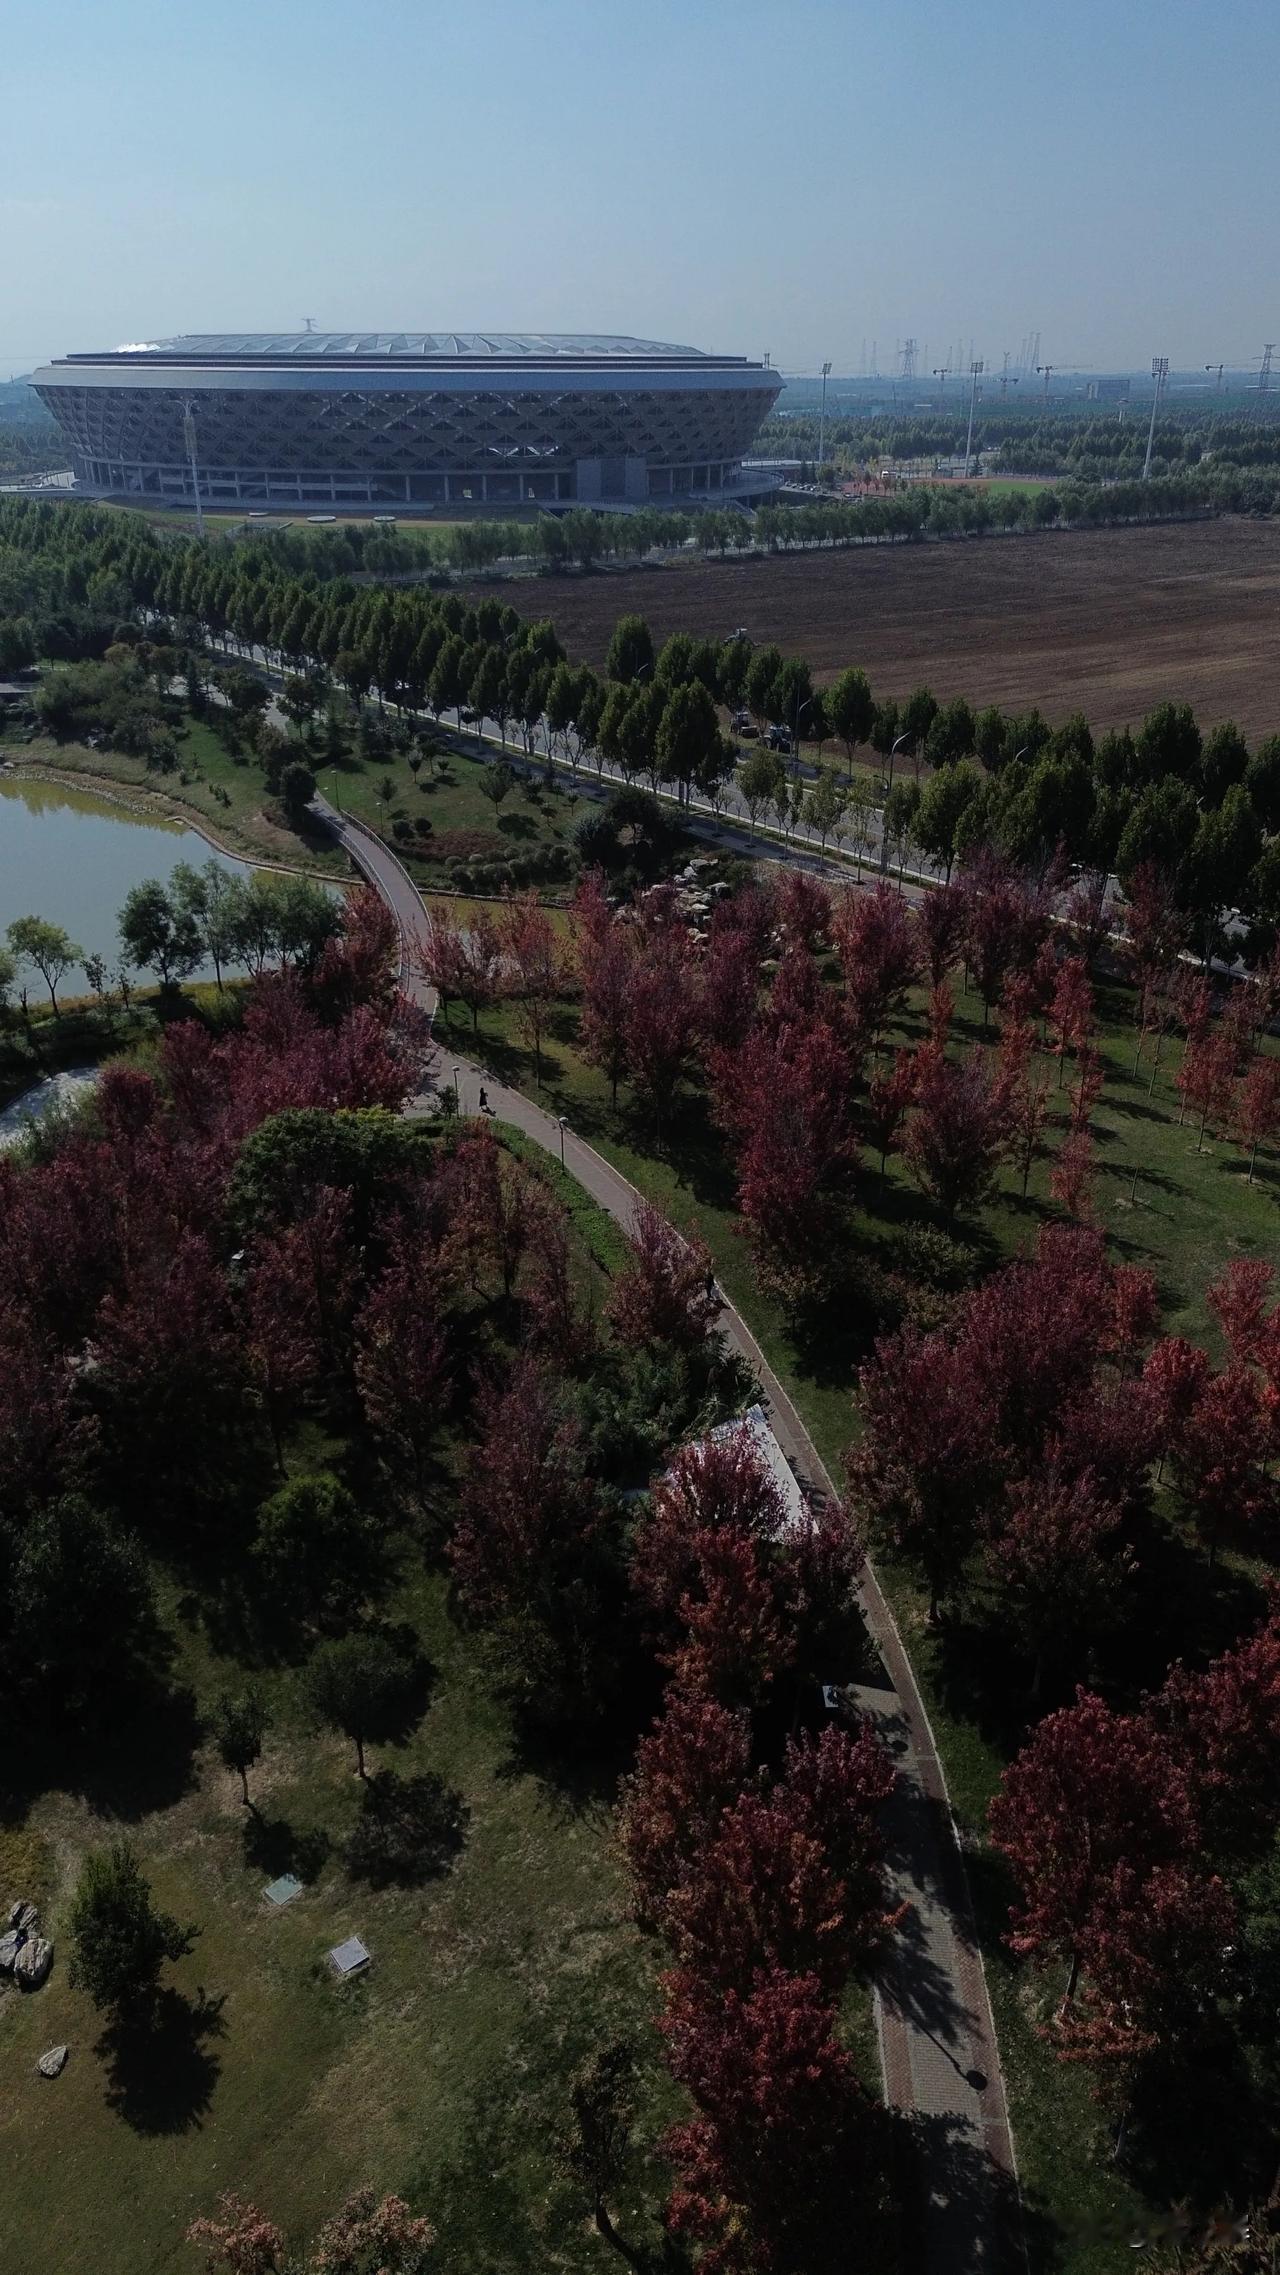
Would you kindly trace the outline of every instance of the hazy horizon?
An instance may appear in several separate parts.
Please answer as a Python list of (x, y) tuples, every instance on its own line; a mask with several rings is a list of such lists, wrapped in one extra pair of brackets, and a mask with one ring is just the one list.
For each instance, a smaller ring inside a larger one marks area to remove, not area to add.
[(756, 0), (643, 0), (622, 18), (578, 0), (478, 0), (465, 12), (374, 0), (355, 18), (328, 0), (306, 10), (233, 0), (210, 19), (129, 0), (100, 15), (71, 0), (14, 0), (7, 22), (6, 292), (0, 314), (0, 373), (20, 372), (59, 354), (194, 331), (392, 328), (618, 331), (771, 358), (781, 371), (856, 374), (874, 339), (887, 373), (898, 341), (913, 335), (928, 366), (959, 340), (994, 364), (1039, 329), (1042, 360), (1092, 371), (1144, 371), (1157, 351), (1191, 372), (1218, 358), (1243, 371), (1280, 326), (1266, 157), (1280, 50), (1280, 18), (1260, 0), (1235, 0), (1226, 12), (1083, 0), (1066, 15), (1048, 0), (996, 0), (963, 14), (943, 0), (907, 0), (890, 14), (864, 0), (800, 0), (785, 14)]

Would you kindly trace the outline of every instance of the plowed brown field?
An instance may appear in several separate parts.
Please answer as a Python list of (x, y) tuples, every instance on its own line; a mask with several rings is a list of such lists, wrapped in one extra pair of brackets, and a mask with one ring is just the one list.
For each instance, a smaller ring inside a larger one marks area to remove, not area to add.
[(942, 699), (962, 692), (979, 706), (995, 701), (1011, 711), (1038, 705), (1052, 721), (1082, 709), (1096, 729), (1137, 721), (1162, 699), (1189, 700), (1205, 725), (1233, 716), (1251, 740), (1280, 729), (1280, 524), (1238, 519), (1183, 525), (883, 547), (726, 563), (681, 561), (659, 569), (510, 581), (498, 588), (524, 615), (552, 617), (572, 657), (601, 666), (615, 618), (631, 610), (645, 614), (659, 642), (675, 629), (722, 637), (741, 624), (756, 639), (808, 657), (820, 681), (852, 662), (864, 666), (878, 696), (903, 696), (923, 681)]

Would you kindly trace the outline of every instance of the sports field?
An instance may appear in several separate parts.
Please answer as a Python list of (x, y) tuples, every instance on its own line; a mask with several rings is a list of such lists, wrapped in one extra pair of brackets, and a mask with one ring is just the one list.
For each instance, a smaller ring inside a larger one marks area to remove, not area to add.
[(644, 613), (659, 641), (676, 629), (723, 637), (741, 624), (753, 638), (808, 657), (820, 680), (853, 662), (866, 668), (877, 696), (903, 696), (923, 681), (943, 700), (958, 693), (1017, 711), (1037, 704), (1052, 721), (1082, 709), (1096, 729), (1136, 721), (1165, 698), (1191, 701), (1205, 725), (1232, 716), (1251, 740), (1280, 729), (1280, 524), (1225, 518), (1210, 522), (815, 552), (735, 562), (679, 562), (660, 569), (512, 581), (499, 589), (528, 617), (552, 616), (572, 655), (601, 666), (615, 618), (629, 610)]

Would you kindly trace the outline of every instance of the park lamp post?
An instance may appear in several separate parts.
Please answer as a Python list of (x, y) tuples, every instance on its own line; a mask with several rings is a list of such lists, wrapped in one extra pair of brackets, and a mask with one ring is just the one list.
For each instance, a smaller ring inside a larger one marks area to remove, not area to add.
[(832, 369), (832, 363), (828, 360), (821, 364), (821, 397), (819, 439), (817, 465), (820, 470), (824, 462), (826, 403), (827, 381)]
[(565, 1137), (568, 1126), (567, 1117), (562, 1114), (558, 1118), (558, 1124), (560, 1136), (560, 1155), (562, 1170), (565, 1166)]
[(459, 1067), (455, 1064), (452, 1070), (452, 1079), (455, 1095), (455, 1110), (460, 1113)]
[(894, 739), (889, 756), (889, 765), (886, 792), (891, 791), (893, 786), (894, 765), (898, 751), (905, 743), (913, 741), (913, 733), (909, 730), (901, 733)]

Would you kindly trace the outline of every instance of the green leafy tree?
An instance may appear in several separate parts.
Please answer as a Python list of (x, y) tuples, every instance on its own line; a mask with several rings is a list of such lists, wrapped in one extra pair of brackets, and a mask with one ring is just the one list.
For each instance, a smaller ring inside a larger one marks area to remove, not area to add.
[(607, 679), (629, 684), (651, 672), (656, 662), (652, 636), (645, 619), (636, 613), (622, 616), (617, 622), (607, 649), (605, 668)]
[(826, 715), (833, 733), (843, 741), (851, 771), (855, 749), (870, 739), (875, 717), (875, 707), (866, 673), (857, 667), (848, 667), (825, 692)]
[(145, 1562), (137, 1546), (80, 1495), (68, 1495), (42, 1508), (21, 1528), (11, 1553), (7, 1590), (8, 1648), (11, 1668), (20, 1688), (35, 1686), (43, 1696), (45, 1711), (56, 1703), (58, 1711), (83, 1710), (94, 1697), (117, 1696), (154, 1634), (154, 1606)]
[(747, 670), (744, 686), (745, 701), (754, 718), (761, 724), (776, 716), (775, 690), (784, 660), (780, 651), (775, 645), (755, 649)]
[(198, 924), (188, 908), (177, 907), (162, 882), (152, 878), (131, 889), (120, 913), (118, 928), (125, 955), (134, 968), (154, 970), (165, 989), (195, 970), (201, 959), (202, 948)]
[(256, 1686), (250, 1686), (240, 1693), (221, 1693), (215, 1705), (213, 1727), (214, 1741), (222, 1764), (241, 1778), (243, 1806), (253, 1808), (248, 1787), (248, 1771), (260, 1760), (263, 1741), (271, 1719), (265, 1696)]
[(1245, 787), (1265, 831), (1270, 835), (1280, 832), (1280, 734), (1263, 740), (1249, 760), (1245, 772)]
[(709, 758), (719, 752), (720, 732), (714, 701), (701, 682), (692, 681), (673, 688), (665, 701), (657, 731), (654, 754), (660, 779), (678, 784), (682, 797), (687, 797), (691, 782), (703, 772)]
[(181, 1959), (192, 1949), (198, 1930), (155, 1908), (150, 1887), (128, 1842), (120, 1841), (86, 1856), (74, 1893), (68, 1922), (72, 1953), (69, 1977), (73, 1986), (83, 1988), (99, 2011), (116, 2018), (135, 2017), (155, 2006), (161, 1965)]
[(293, 826), (297, 826), (315, 795), (317, 786), (312, 770), (302, 760), (294, 760), (283, 767), (280, 779), (280, 797), (285, 813)]
[(924, 785), (914, 823), (914, 837), (920, 848), (934, 860), (943, 864), (948, 882), (957, 852), (961, 849), (961, 832), (965, 815), (982, 793), (983, 779), (977, 767), (970, 761), (961, 761), (939, 768)]
[(349, 1622), (359, 1610), (375, 1576), (378, 1564), (375, 1529), (348, 1489), (329, 1473), (291, 1478), (260, 1508), (254, 1554), (265, 1583), (265, 1601), (274, 1609), (327, 1622)]
[(496, 645), (487, 645), (472, 677), (467, 693), (468, 705), (478, 713), (480, 721), (490, 717), (499, 721), (500, 729), (505, 723), (506, 658), (503, 649)]
[(824, 852), (829, 838), (844, 815), (848, 801), (848, 794), (834, 767), (824, 766), (819, 771), (815, 783), (805, 798), (802, 815), (806, 827), (817, 834)]
[[(4, 948), (0, 946), (0, 1030), (5, 1025), (11, 1009), (12, 993), (16, 983), (18, 966), (16, 957)], [(95, 959), (85, 959), (86, 977), (93, 983), (88, 967)]]
[(377, 1634), (356, 1633), (319, 1645), (306, 1670), (305, 1687), (313, 1709), (322, 1723), (352, 1740), (356, 1749), (358, 1775), (366, 1779), (365, 1742), (392, 1735), (403, 1719), (412, 1681), (412, 1666), (390, 1642)]
[(1201, 756), (1201, 779), (1204, 798), (1210, 806), (1220, 805), (1227, 791), (1245, 780), (1249, 762), (1248, 746), (1234, 721), (1227, 720), (1217, 725), (1205, 739)]
[(757, 746), (739, 766), (737, 778), (739, 788), (753, 828), (757, 827), (760, 814), (771, 810), (780, 791), (786, 793), (786, 769), (778, 753)]
[(28, 966), (38, 971), (48, 988), (55, 1017), (59, 1015), (56, 989), (68, 970), (83, 961), (83, 951), (62, 927), (36, 916), (17, 918), (8, 925), (6, 937), (11, 954), (19, 966)]
[(205, 956), (213, 964), (218, 988), (222, 989), (224, 964), (234, 961), (245, 881), (212, 857), (198, 870), (188, 863), (177, 864), (170, 878), (169, 892), (177, 921), (182, 924), (190, 920)]
[(1152, 785), (1172, 776), (1184, 783), (1193, 783), (1199, 775), (1202, 755), (1202, 738), (1190, 705), (1167, 702), (1156, 707), (1147, 717), (1134, 743), (1139, 780)]
[(914, 843), (917, 821), (922, 795), (918, 783), (898, 781), (886, 796), (883, 811), (883, 825), (886, 843), (896, 849), (900, 884), (908, 845)]
[(931, 691), (924, 687), (919, 687), (908, 697), (902, 708), (899, 720), (898, 733), (908, 735), (917, 750), (924, 749), (940, 708)]
[(937, 710), (929, 728), (925, 748), (930, 764), (934, 766), (954, 762), (969, 756), (974, 752), (976, 740), (976, 721), (971, 707), (964, 697), (956, 697)]
[(1186, 782), (1170, 776), (1144, 791), (1135, 804), (1117, 845), (1115, 869), (1127, 894), (1132, 878), (1147, 865), (1178, 880), (1179, 899), (1183, 894), (1183, 869), (1196, 837), (1200, 817), (1193, 791)]
[(502, 759), (486, 767), (477, 784), (477, 789), (497, 810), (509, 795), (514, 787), (516, 778), (513, 769)]

